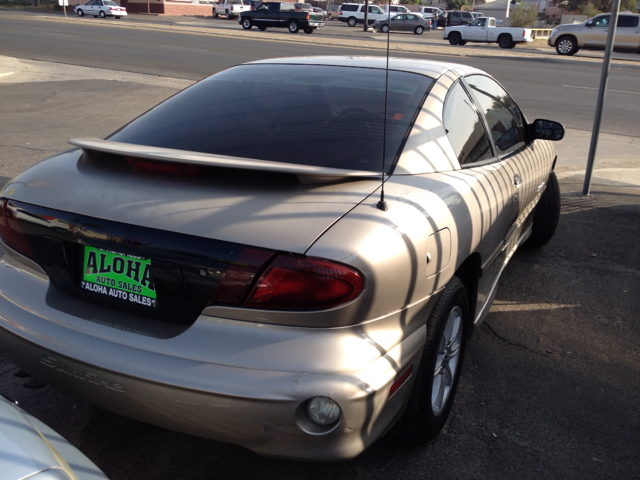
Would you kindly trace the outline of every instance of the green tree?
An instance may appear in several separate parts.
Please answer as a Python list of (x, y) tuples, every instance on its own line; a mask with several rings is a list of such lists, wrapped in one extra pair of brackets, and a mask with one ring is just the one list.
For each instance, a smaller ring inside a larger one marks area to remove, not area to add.
[(538, 14), (537, 9), (531, 6), (521, 4), (517, 4), (510, 12), (510, 17), (509, 22), (510, 26), (514, 27), (531, 28), (538, 19)]
[[(565, 2), (560, 5), (571, 12), (577, 10), (586, 15), (592, 16), (593, 12), (601, 13), (602, 12), (607, 13), (611, 11), (613, 0), (565, 0)], [(637, 4), (636, 0), (620, 0), (620, 11), (626, 11), (637, 12)]]
[(460, 10), (465, 6), (469, 6), (471, 1), (467, 0), (447, 0), (446, 5), (447, 3), (447, 9), (450, 10)]

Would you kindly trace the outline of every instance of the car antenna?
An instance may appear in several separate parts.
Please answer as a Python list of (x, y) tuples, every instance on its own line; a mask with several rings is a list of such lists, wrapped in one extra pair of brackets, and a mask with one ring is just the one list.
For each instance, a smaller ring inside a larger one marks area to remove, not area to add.
[(384, 197), (385, 169), (386, 145), (387, 121), (388, 86), (389, 72), (390, 33), (390, 16), (391, 8), (389, 4), (387, 28), (387, 45), (386, 58), (385, 81), (385, 96), (384, 111), (383, 134), (382, 168), (381, 173), (381, 192), (380, 199), (377, 204), (377, 208), (383, 211), (387, 211), (388, 207)]

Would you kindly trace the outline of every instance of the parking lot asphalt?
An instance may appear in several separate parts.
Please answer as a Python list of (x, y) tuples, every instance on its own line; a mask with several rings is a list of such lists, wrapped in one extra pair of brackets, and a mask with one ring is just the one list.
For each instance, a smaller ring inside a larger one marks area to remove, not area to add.
[[(0, 392), (19, 400), (23, 408), (59, 431), (100, 466), (111, 479), (237, 479), (254, 478), (355, 479), (553, 478), (640, 479), (640, 315), (640, 182), (637, 138), (602, 136), (591, 195), (581, 196), (589, 135), (581, 131), (569, 131), (566, 139), (558, 145), (558, 165), (563, 204), (558, 232), (548, 245), (537, 251), (519, 250), (500, 280), (497, 297), (488, 318), (471, 339), (452, 416), (441, 435), (428, 446), (411, 448), (385, 436), (361, 456), (347, 463), (318, 465), (261, 458), (240, 448), (163, 430), (96, 409), (48, 386), (36, 390), (23, 388), (24, 380), (13, 376), (17, 368), (5, 359), (0, 360)], [(66, 142), (82, 124), (84, 135), (102, 137), (183, 86), (180, 80), (122, 72), (119, 100), (115, 104), (107, 88), (112, 81), (105, 70), (63, 66), (54, 75), (69, 74), (74, 82), (46, 82), (52, 73), (47, 62), (25, 62), (21, 75), (31, 75), (30, 80), (1, 85), (0, 117), (5, 123), (0, 135), (0, 184), (41, 158), (67, 147)], [(19, 68), (12, 59), (0, 58), (0, 75)]]

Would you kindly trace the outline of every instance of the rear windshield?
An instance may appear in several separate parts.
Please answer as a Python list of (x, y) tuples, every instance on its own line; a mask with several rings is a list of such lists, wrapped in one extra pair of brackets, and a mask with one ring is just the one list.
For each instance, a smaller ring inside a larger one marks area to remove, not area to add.
[(264, 64), (238, 66), (222, 72), (198, 83), (157, 106), (113, 135), (110, 140), (127, 143), (304, 165), (373, 171), (381, 171), (383, 146), (386, 141), (385, 171), (390, 171), (416, 114), (434, 80), (422, 75), (390, 70), (389, 77), (386, 138), (384, 138), (385, 84), (385, 70), (329, 66)]

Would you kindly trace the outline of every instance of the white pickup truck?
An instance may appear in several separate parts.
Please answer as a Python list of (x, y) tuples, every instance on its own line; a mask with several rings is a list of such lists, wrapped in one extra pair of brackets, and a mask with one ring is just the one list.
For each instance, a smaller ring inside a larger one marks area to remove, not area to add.
[(514, 48), (517, 43), (527, 43), (533, 41), (531, 30), (517, 27), (500, 27), (496, 26), (496, 19), (492, 17), (481, 17), (466, 25), (446, 27), (443, 36), (443, 38), (453, 45), (463, 45), (468, 42), (497, 43), (500, 47), (505, 49)]
[(216, 17), (223, 15), (229, 20), (235, 17), (239, 17), (242, 12), (249, 11), (253, 8), (250, 5), (243, 4), (243, 0), (221, 0), (213, 4), (213, 16)]

